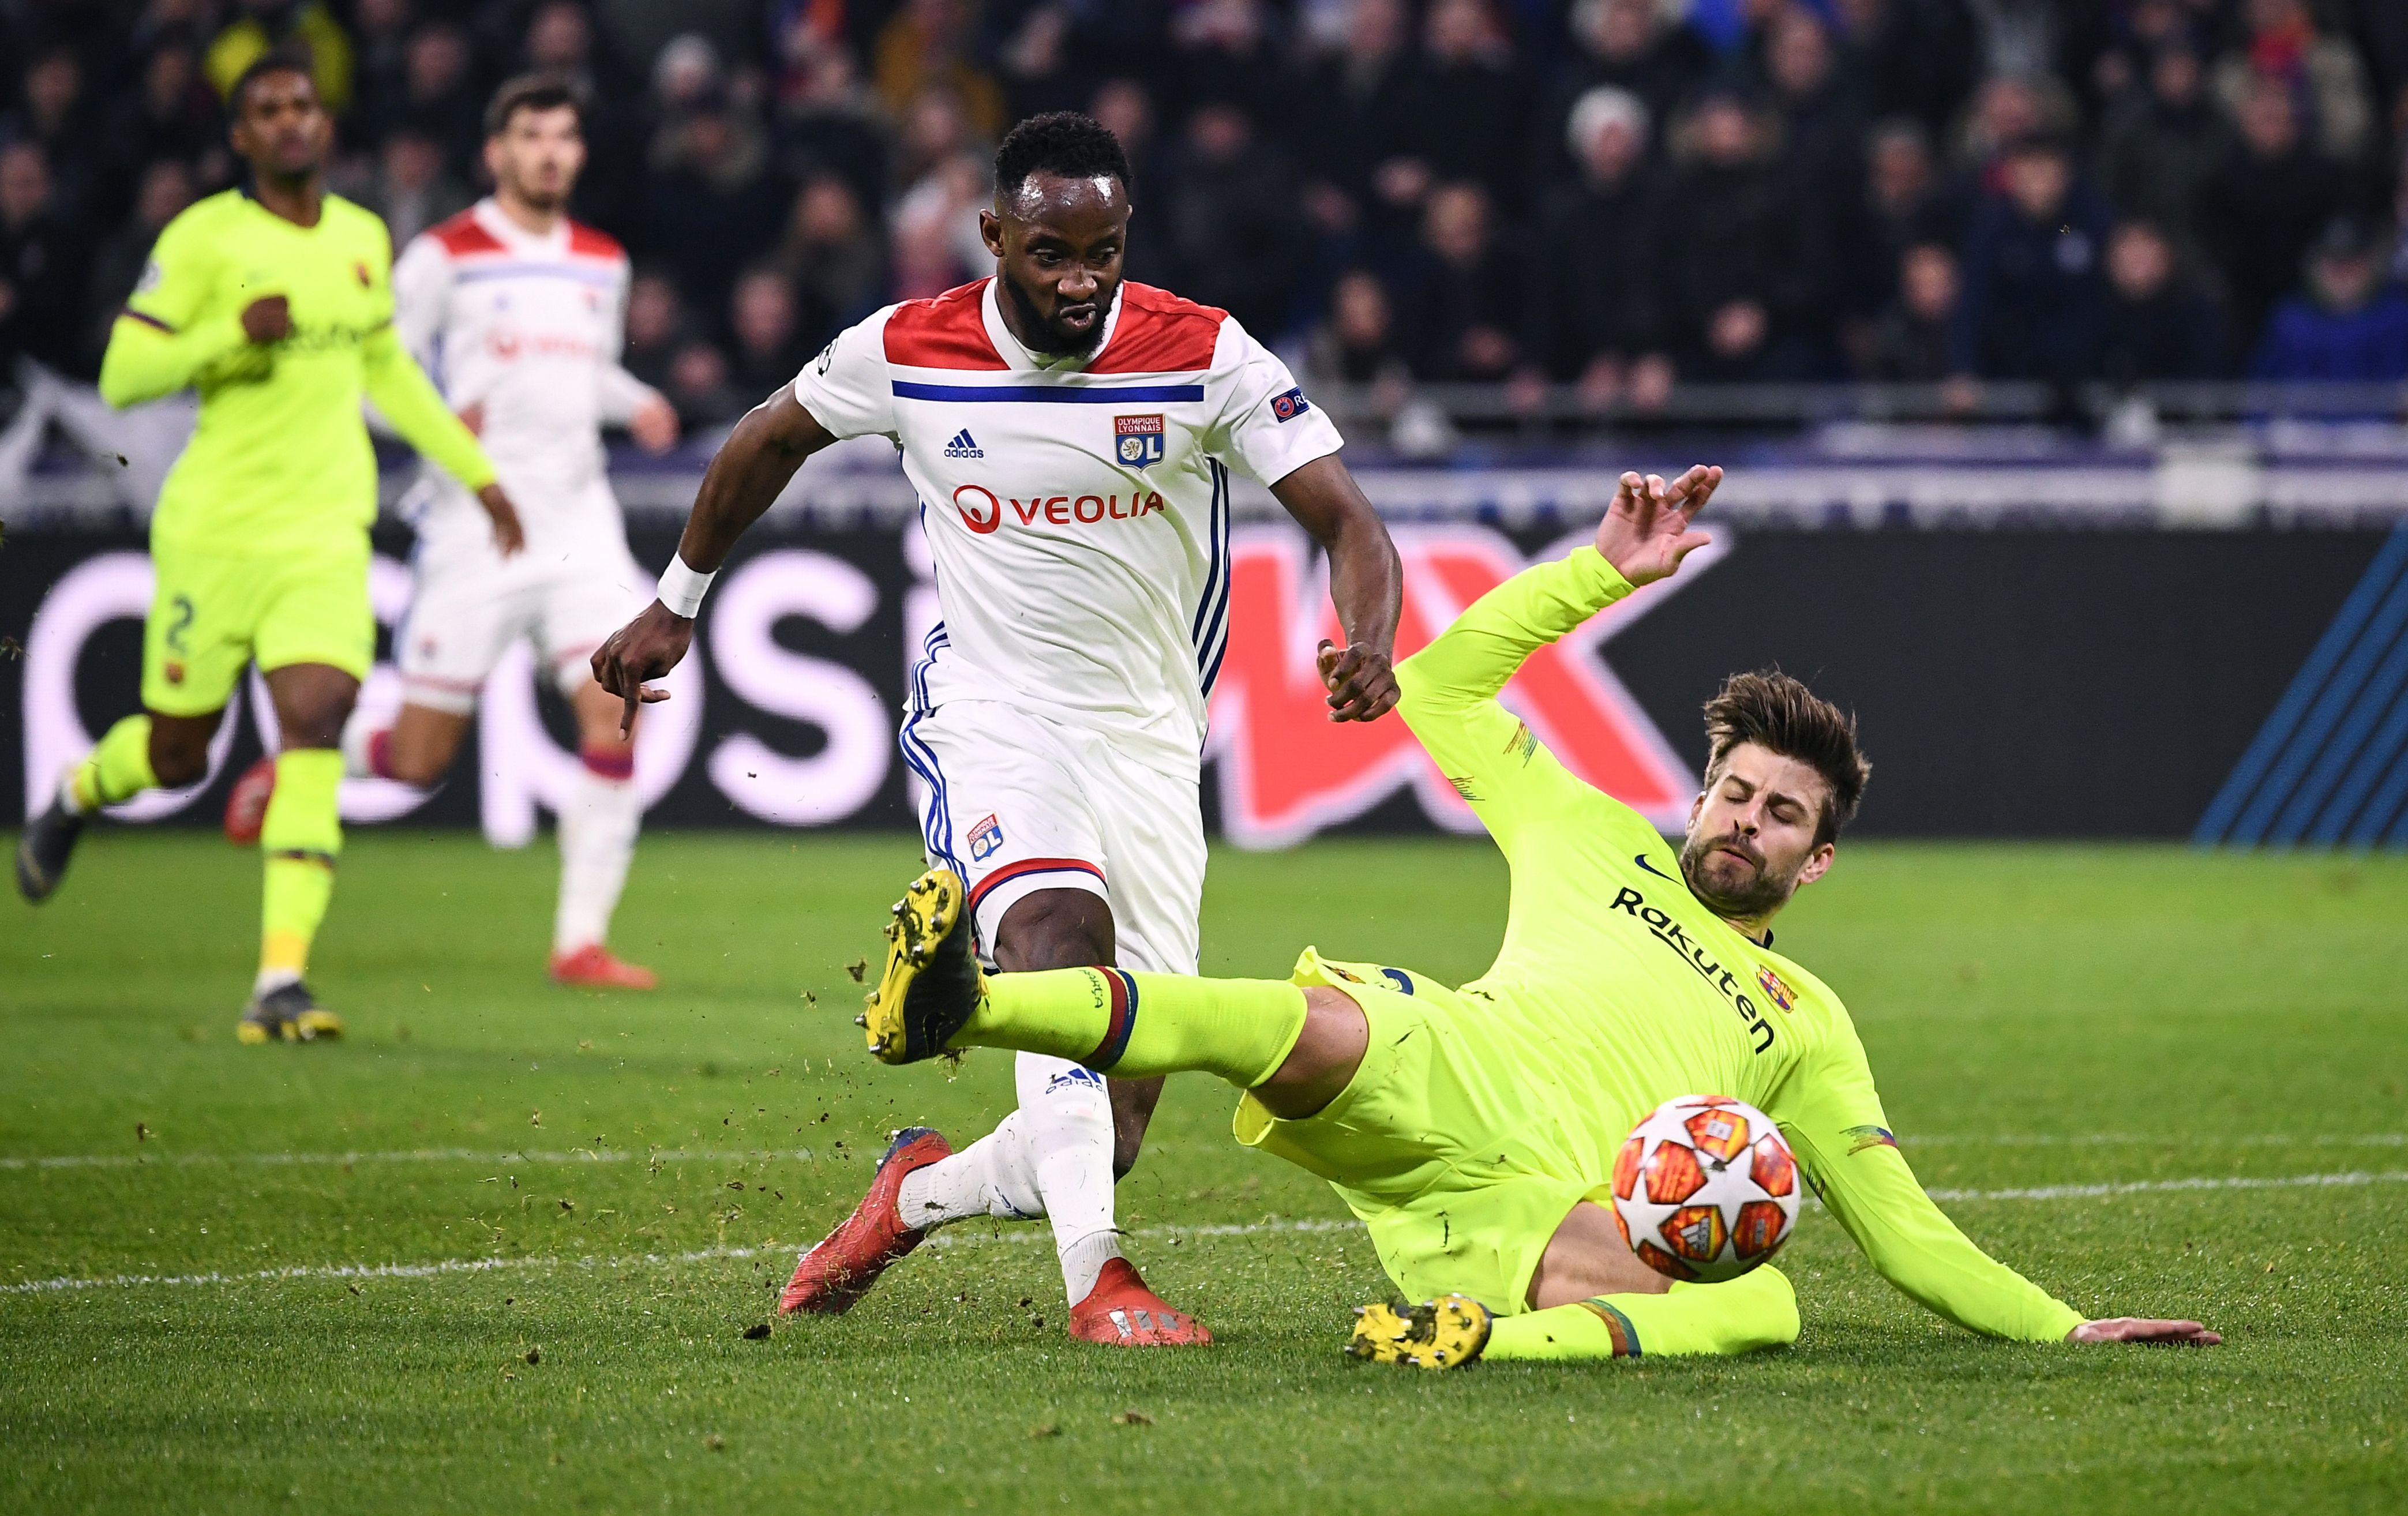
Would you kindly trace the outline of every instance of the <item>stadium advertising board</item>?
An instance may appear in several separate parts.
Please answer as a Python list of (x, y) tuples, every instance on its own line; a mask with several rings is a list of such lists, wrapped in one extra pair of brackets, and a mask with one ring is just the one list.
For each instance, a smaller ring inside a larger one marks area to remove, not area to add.
[[(1678, 827), (1704, 754), (1697, 708), (1729, 670), (1777, 663), (1857, 711), (1879, 770), (1859, 826), (1870, 836), (2189, 836), (2383, 542), (2376, 532), (1749, 532), (1727, 535), (1679, 578), (1640, 593), (1526, 667), (1507, 697), (1566, 764), (1668, 827)], [(914, 798), (893, 739), (910, 658), (939, 612), (917, 530), (814, 530), (766, 522), (748, 537), (707, 601), (693, 654), (647, 717), (636, 773), (655, 825), (904, 828)], [(1207, 818), (1244, 846), (1283, 846), (1331, 829), (1471, 829), (1470, 813), (1397, 722), (1338, 727), (1325, 721), (1312, 651), (1335, 628), (1318, 560), (1293, 527), (1241, 525), (1233, 540), (1232, 636), (1212, 698)], [(0, 664), (0, 785), (10, 817), (134, 700), (150, 570), (136, 534), (12, 532), (0, 557), (0, 632), (24, 650)], [(342, 807), (351, 821), (480, 826), (498, 844), (524, 843), (566, 792), (577, 766), (566, 717), (522, 647), (487, 687), (469, 751), (431, 793), (374, 781), (347, 783)], [(1534, 557), (1561, 553), (1575, 536), (1467, 524), (1399, 525), (1407, 593), (1398, 651), (1415, 649), (1473, 598)], [(214, 743), (209, 779), (190, 790), (146, 794), (124, 808), (127, 820), (211, 823), (233, 775), (273, 736), (274, 715), (254, 676)], [(380, 532), (372, 591), (388, 642), (408, 610), (407, 536)], [(666, 562), (675, 535), (651, 528), (634, 535), (639, 561)], [(380, 663), (363, 699), (395, 702), (397, 678)]]

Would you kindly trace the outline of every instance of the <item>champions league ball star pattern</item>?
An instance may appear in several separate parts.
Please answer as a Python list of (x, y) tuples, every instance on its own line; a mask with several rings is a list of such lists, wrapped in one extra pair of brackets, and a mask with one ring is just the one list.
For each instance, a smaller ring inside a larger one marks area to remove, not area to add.
[(1789, 1238), (1800, 1202), (1799, 1171), (1792, 1151), (1770, 1119), (1750, 1105), (1721, 1095), (1690, 1095), (1666, 1102), (1639, 1123), (1617, 1155), (1612, 1183), (1613, 1214), (1626, 1240), (1648, 1266), (1678, 1281), (1720, 1282), (1737, 1278), (1770, 1257)]

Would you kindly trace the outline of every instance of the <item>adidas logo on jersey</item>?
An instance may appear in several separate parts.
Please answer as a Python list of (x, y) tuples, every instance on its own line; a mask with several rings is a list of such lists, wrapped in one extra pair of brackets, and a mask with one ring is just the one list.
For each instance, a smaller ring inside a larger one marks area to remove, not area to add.
[(943, 456), (953, 459), (983, 459), (983, 452), (966, 428), (956, 434), (943, 448)]

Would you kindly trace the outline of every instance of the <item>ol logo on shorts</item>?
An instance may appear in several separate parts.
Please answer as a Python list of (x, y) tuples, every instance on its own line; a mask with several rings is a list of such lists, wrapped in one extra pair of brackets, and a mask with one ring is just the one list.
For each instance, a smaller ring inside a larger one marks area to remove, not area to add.
[(991, 814), (973, 824), (968, 833), (968, 841), (972, 862), (982, 862), (1003, 846), (1005, 838), (996, 815)]

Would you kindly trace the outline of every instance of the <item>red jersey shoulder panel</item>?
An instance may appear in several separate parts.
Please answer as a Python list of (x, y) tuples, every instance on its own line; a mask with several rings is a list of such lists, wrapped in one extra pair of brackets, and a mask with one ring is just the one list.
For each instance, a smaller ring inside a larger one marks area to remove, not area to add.
[(616, 262), (624, 262), (626, 254), (619, 241), (606, 233), (571, 220), (568, 224), (568, 250), (571, 255), (588, 257)]
[(904, 302), (892, 312), (883, 330), (884, 353), (890, 364), (934, 368), (1004, 371), (1008, 366), (983, 327), (982, 296), (986, 280), (982, 279), (934, 297)]
[(507, 250), (503, 244), (480, 223), (472, 210), (464, 210), (431, 228), (428, 233), (453, 257), (476, 254), (499, 253)]
[(1192, 302), (1157, 287), (1128, 280), (1122, 286), (1121, 307), (1111, 342), (1084, 369), (1089, 374), (1197, 371), (1210, 368), (1226, 310)]

